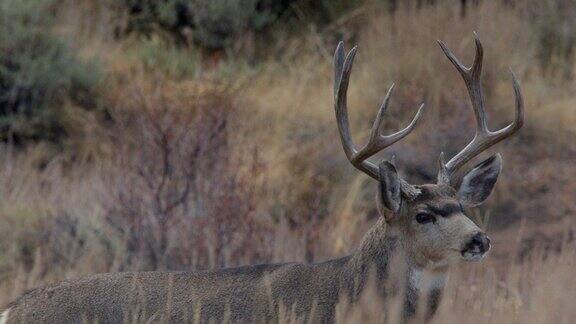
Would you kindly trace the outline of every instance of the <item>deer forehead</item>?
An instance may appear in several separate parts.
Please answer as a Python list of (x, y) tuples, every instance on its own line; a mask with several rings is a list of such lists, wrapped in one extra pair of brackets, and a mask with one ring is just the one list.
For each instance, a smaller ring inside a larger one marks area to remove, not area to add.
[(417, 188), (421, 190), (419, 195), (409, 203), (413, 210), (420, 211), (425, 211), (444, 216), (457, 212), (462, 212), (462, 207), (458, 200), (456, 191), (451, 187), (443, 185), (427, 184), (429, 185), (422, 185)]

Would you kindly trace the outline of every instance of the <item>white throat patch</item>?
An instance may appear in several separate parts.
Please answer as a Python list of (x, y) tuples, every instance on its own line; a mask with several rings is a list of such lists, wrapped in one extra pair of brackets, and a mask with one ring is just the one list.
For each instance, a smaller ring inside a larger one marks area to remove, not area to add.
[(436, 289), (443, 289), (446, 283), (448, 275), (447, 272), (439, 272), (425, 271), (418, 269), (412, 268), (409, 272), (409, 282), (411, 286), (420, 290), (421, 291), (430, 291)]
[(1, 313), (0, 316), (0, 324), (6, 324), (8, 321), (8, 317), (10, 312), (10, 308)]

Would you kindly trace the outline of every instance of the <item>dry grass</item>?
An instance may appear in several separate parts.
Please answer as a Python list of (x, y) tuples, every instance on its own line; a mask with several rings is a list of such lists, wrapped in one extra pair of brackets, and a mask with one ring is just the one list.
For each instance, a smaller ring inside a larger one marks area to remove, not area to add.
[[(531, 258), (521, 264), (511, 262), (506, 265), (504, 271), (498, 271), (491, 260), (487, 260), (482, 265), (474, 264), (463, 265), (452, 271), (444, 298), (432, 323), (572, 323), (576, 314), (573, 306), (574, 292), (576, 285), (576, 278), (573, 271), (576, 261), (574, 250), (574, 243), (566, 244), (560, 254), (548, 255), (541, 249), (533, 254)], [(400, 312), (401, 302), (397, 300), (391, 303), (384, 304), (378, 301), (375, 293), (368, 292), (358, 305), (341, 314), (340, 323), (383, 323), (382, 309), (386, 309), (392, 323), (398, 322)]]
[[(473, 52), (472, 30), (478, 32), (486, 49), (484, 79), (491, 128), (501, 127), (512, 117), (512, 87), (507, 69), (510, 65), (520, 79), (527, 107), (526, 123), (519, 136), (493, 149), (504, 153), (505, 167), (491, 200), (474, 215), (485, 222), (495, 241), (492, 257), (483, 263), (455, 268), (436, 322), (567, 323), (576, 316), (572, 302), (576, 297), (574, 231), (576, 172), (572, 162), (576, 159), (576, 106), (574, 78), (543, 70), (539, 62), (538, 26), (541, 16), (529, 20), (525, 8), (506, 9), (497, 2), (485, 2), (473, 14), (461, 19), (458, 8), (447, 2), (416, 11), (402, 6), (393, 18), (377, 4), (368, 1), (359, 18), (337, 25), (326, 32), (311, 30), (280, 45), (284, 54), (245, 71), (243, 64), (228, 64), (210, 70), (188, 49), (171, 48), (164, 54), (162, 41), (118, 40), (104, 36), (110, 27), (91, 33), (83, 22), (84, 29), (74, 29), (79, 20), (69, 19), (59, 32), (82, 41), (77, 44), (87, 56), (100, 55), (108, 77), (100, 88), (102, 105), (108, 109), (114, 126), (84, 119), (79, 135), (69, 143), (75, 154), (54, 153), (42, 145), (15, 152), (5, 146), (0, 156), (0, 303), (6, 302), (28, 288), (56, 280), (98, 272), (160, 268), (201, 268), (252, 263), (258, 261), (319, 260), (342, 255), (352, 250), (376, 216), (373, 195), (375, 184), (348, 164), (341, 149), (333, 117), (331, 56), (335, 42), (334, 30), (343, 35), (348, 48), (357, 42), (359, 50), (351, 81), (349, 104), (356, 143), (366, 137), (370, 121), (391, 82), (397, 82), (386, 127), (390, 132), (406, 124), (421, 101), (427, 105), (423, 123), (409, 137), (381, 156), (388, 157), (395, 153), (406, 178), (418, 183), (430, 181), (436, 171), (436, 160), (441, 150), (451, 155), (470, 139), (472, 120), (464, 85), (434, 41), (442, 38), (465, 62), (470, 62)], [(381, 322), (382, 305), (368, 296), (359, 308), (339, 314), (340, 322)], [(65, 10), (64, 17), (72, 17), (76, 10), (108, 17), (104, 9), (87, 1), (87, 8)], [(175, 209), (165, 212), (162, 208), (189, 187), (196, 189)], [(155, 169), (167, 147), (171, 168)], [(223, 117), (227, 125), (213, 137), (204, 137), (220, 124)], [(149, 234), (125, 231), (136, 226), (151, 228)], [(151, 261), (146, 251), (169, 258)], [(159, 219), (166, 219), (166, 226), (147, 226)], [(548, 1), (532, 1), (540, 7), (561, 1)], [(177, 136), (189, 126), (190, 134)], [(200, 146), (201, 156), (191, 148)]]

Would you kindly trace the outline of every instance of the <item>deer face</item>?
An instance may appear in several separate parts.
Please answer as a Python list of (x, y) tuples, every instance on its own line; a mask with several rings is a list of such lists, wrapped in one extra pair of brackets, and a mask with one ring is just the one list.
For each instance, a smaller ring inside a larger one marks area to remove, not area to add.
[(479, 227), (465, 215), (464, 208), (458, 198), (455, 190), (451, 187), (436, 185), (425, 185), (419, 187), (422, 193), (412, 202), (406, 203), (398, 216), (397, 220), (391, 220), (390, 226), (397, 226), (406, 250), (413, 261), (417, 264), (423, 266), (440, 266), (450, 264), (460, 260), (473, 261), (481, 260), (490, 247), (489, 240)]
[(416, 186), (412, 186), (400, 179), (393, 165), (388, 162), (380, 163), (380, 174), (381, 178), (378, 199), (380, 210), (392, 230), (398, 233), (410, 260), (420, 267), (442, 267), (461, 260), (468, 261), (480, 261), (490, 249), (490, 241), (486, 234), (473, 222), (465, 215), (465, 208), (477, 206), (483, 202), (489, 195), (495, 183), (501, 168), (501, 159), (499, 155), (495, 155), (476, 166), (465, 176), (458, 191), (445, 183)]

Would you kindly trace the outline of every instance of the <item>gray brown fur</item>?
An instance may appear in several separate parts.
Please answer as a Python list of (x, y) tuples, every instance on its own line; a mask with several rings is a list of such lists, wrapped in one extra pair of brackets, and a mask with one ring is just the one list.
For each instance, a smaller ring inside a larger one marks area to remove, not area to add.
[(268, 322), (278, 320), (280, 304), (294, 311), (296, 315), (307, 318), (314, 307), (314, 319), (323, 322), (333, 320), (335, 307), (342, 293), (354, 300), (362, 290), (370, 269), (376, 267), (380, 280), (384, 279), (391, 249), (387, 248), (395, 239), (385, 236), (385, 223), (380, 220), (365, 238), (358, 252), (343, 258), (315, 264), (288, 263), (284, 264), (258, 265), (212, 271), (182, 272), (153, 272), (109, 273), (78, 279), (68, 280), (57, 284), (35, 289), (26, 293), (7, 307), (11, 310), (9, 323), (80, 323), (84, 321), (106, 323), (120, 323), (135, 315), (145, 320), (153, 317), (161, 321), (168, 319), (172, 322), (194, 321), (194, 317), (200, 315), (202, 323), (213, 319), (218, 322), (228, 318), (235, 322)]

